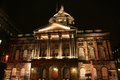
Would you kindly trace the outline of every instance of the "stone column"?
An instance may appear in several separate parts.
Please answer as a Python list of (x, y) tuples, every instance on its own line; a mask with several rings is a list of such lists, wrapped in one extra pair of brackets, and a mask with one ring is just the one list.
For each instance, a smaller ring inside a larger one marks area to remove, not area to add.
[(59, 51), (58, 56), (61, 57), (62, 57), (62, 34), (59, 34), (59, 42), (60, 40), (59, 47)]
[(72, 35), (71, 34), (69, 35), (70, 39), (69, 45), (70, 55), (68, 56), (72, 57), (73, 55), (72, 50), (73, 52), (72, 48), (73, 44), (72, 43)]
[(108, 60), (109, 58), (108, 50), (109, 51), (108, 49), (106, 39), (105, 41), (104, 39), (103, 44), (105, 48), (105, 53), (106, 59), (104, 60)]
[(47, 56), (49, 59), (50, 55), (50, 34), (48, 34), (48, 38), (47, 45)]
[(97, 43), (98, 42), (94, 41), (95, 51), (96, 60), (98, 60), (99, 59), (98, 54), (98, 50)]
[(72, 56), (76, 57), (77, 55), (75, 53), (75, 41), (74, 34), (72, 34)]
[(84, 45), (85, 49), (85, 60), (88, 60), (88, 46), (87, 41), (88, 40), (84, 39), (85, 40), (84, 44), (86, 45)]
[(36, 44), (36, 54), (35, 56), (38, 60), (39, 54), (39, 39), (38, 37)]
[(113, 59), (111, 46), (110, 43), (110, 42), (111, 41), (107, 40), (108, 49), (109, 53), (109, 58), (112, 59)]
[(73, 53), (76, 59), (78, 56), (78, 55), (76, 51), (77, 49), (76, 45), (76, 41), (75, 36), (76, 36), (74, 32), (73, 37)]
[(38, 38), (35, 43), (35, 48), (34, 59), (36, 59), (38, 51)]
[(75, 54), (75, 45), (74, 34), (70, 34), (70, 56), (74, 57), (78, 56)]
[(41, 57), (41, 38), (40, 36), (39, 40), (38, 44), (39, 43), (38, 47), (39, 51), (37, 52), (39, 52), (38, 56)]

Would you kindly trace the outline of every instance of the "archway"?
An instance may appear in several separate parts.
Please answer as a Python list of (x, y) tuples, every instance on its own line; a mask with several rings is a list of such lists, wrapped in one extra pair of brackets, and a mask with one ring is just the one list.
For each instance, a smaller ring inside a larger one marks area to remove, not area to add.
[(51, 66), (49, 69), (49, 76), (50, 80), (53, 80), (58, 79), (59, 75), (59, 70), (57, 66)]

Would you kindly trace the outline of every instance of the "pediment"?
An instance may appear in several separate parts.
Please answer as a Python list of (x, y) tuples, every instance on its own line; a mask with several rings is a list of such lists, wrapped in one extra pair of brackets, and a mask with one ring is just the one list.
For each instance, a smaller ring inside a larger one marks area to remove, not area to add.
[(58, 30), (70, 30), (70, 27), (56, 23), (51, 23), (53, 24), (50, 24), (47, 26), (43, 28), (37, 30), (34, 32), (45, 32)]

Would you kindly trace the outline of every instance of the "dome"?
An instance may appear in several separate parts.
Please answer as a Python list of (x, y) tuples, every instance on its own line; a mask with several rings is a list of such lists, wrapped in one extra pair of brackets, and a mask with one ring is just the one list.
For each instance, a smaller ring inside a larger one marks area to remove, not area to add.
[(49, 19), (49, 23), (59, 23), (65, 25), (70, 25), (74, 24), (74, 18), (70, 15), (64, 11), (64, 7), (62, 5), (60, 9), (58, 12), (59, 13), (56, 13), (53, 17)]

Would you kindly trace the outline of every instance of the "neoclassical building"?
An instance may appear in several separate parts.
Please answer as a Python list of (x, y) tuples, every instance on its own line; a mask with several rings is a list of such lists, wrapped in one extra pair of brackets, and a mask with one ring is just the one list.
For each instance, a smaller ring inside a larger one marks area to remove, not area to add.
[(73, 26), (74, 24), (74, 19), (72, 16), (65, 12), (63, 6), (62, 6), (60, 10), (54, 16), (49, 19), (49, 23), (48, 25), (43, 27), (44, 28), (39, 28), (33, 31), (33, 34), (20, 34), (11, 38), (10, 46), (8, 47), (9, 49), (7, 53), (6, 52), (7, 56), (5, 59), (7, 64), (7, 69), (6, 67), (4, 79), (7, 80), (118, 80), (117, 75), (115, 64), (112, 57), (110, 41), (109, 40), (109, 34), (108, 32), (104, 32), (101, 30), (79, 30), (75, 27)]

